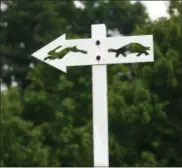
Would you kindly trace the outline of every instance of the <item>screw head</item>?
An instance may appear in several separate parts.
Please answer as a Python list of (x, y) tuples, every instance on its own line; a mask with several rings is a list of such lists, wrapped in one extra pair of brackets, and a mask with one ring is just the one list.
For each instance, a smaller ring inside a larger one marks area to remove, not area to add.
[(102, 58), (99, 56), (100, 55), (96, 56), (96, 60), (98, 61)]
[(96, 42), (96, 45), (100, 45), (100, 41), (98, 39)]

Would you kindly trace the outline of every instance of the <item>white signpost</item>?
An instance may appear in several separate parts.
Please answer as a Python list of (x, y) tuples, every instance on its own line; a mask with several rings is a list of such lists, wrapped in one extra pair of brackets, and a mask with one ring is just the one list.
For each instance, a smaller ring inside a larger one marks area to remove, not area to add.
[[(109, 154), (108, 131), (108, 113), (107, 90), (107, 65), (110, 64), (136, 63), (143, 62), (154, 62), (153, 41), (153, 35), (134, 36), (114, 37), (106, 37), (106, 28), (105, 24), (97, 24), (92, 26), (92, 38), (85, 39), (71, 40), (66, 40), (65, 34), (59, 37), (48, 44), (31, 55), (42, 61), (66, 73), (66, 66), (81, 66), (92, 65), (92, 82), (93, 104), (93, 130), (94, 152), (94, 166), (109, 166)], [(53, 54), (48, 52), (55, 49)], [(50, 59), (44, 59), (49, 56), (51, 56)], [(134, 49), (130, 46), (135, 45)], [(60, 46), (57, 50), (56, 48)]]

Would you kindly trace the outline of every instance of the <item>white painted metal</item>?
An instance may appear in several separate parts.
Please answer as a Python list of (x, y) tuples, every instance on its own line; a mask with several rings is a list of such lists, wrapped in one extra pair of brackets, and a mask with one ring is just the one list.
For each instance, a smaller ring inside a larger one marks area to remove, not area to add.
[[(92, 84), (93, 104), (93, 129), (94, 159), (94, 166), (109, 166), (109, 154), (108, 133), (108, 112), (107, 91), (107, 65), (93, 65), (92, 68)], [(104, 24), (99, 24), (101, 25), (92, 25), (92, 39), (95, 39), (95, 41), (100, 40), (100, 38), (106, 38), (106, 28)], [(95, 56), (96, 58), (97, 54), (103, 57), (105, 56), (101, 50), (100, 52), (98, 46), (97, 48), (97, 53), (94, 54), (94, 58)], [(100, 47), (103, 45), (101, 42)]]
[[(127, 63), (148, 62), (153, 62), (154, 60), (153, 47), (153, 36), (151, 35), (137, 36), (116, 37), (112, 37), (104, 38), (99, 34), (98, 39), (101, 43), (100, 47), (100, 51), (98, 50), (98, 46), (95, 45), (95, 41), (94, 40), (89, 38), (87, 39), (65, 40), (65, 34), (64, 34), (36, 52), (32, 54), (33, 56), (46, 63), (64, 72), (66, 72), (66, 67), (69, 66), (79, 66), (96, 65), (101, 64), (99, 65), (116, 64)], [(143, 54), (137, 58), (136, 53), (135, 53), (127, 55), (127, 57), (123, 57), (121, 54), (118, 58), (115, 57), (115, 53), (108, 53), (108, 49), (112, 48), (116, 49), (124, 46), (132, 42), (136, 42), (144, 45), (145, 46), (150, 46), (151, 50), (148, 50), (149, 54), (150, 55), (146, 56)], [(61, 59), (49, 60), (44, 61), (44, 58), (49, 55), (48, 54), (49, 51), (59, 46), (61, 45), (63, 46), (59, 49), (59, 51), (67, 47), (70, 47), (77, 46), (79, 49), (87, 51), (87, 54), (70, 52)], [(103, 56), (100, 61), (96, 61), (96, 54), (102, 50)]]
[(60, 36), (51, 42), (40, 49), (32, 54), (32, 56), (33, 56), (41, 61), (45, 62), (46, 63), (47, 63), (52, 66), (59, 69), (60, 70), (62, 70), (62, 67), (59, 67), (55, 65), (55, 62), (57, 62), (57, 60), (49, 61), (51, 62), (45, 61), (44, 60), (44, 59), (47, 55), (47, 53), (51, 50), (52, 50), (57, 47), (61, 45), (59, 44), (62, 44), (66, 37), (64, 33), (63, 35)]
[[(94, 56), (96, 52), (95, 42), (91, 39), (66, 40), (65, 38), (65, 34), (64, 34), (44, 47), (40, 49), (31, 55), (46, 63), (64, 72), (66, 72), (66, 67), (69, 66), (81, 66), (88, 65), (97, 64), (97, 62)], [(55, 51), (58, 52), (65, 48), (70, 47), (77, 46), (77, 48), (83, 50), (87, 51), (87, 54), (70, 52), (61, 59), (49, 60), (44, 61), (44, 58), (49, 55), (48, 54), (49, 51), (54, 49), (61, 45), (63, 46)]]
[[(101, 46), (102, 50), (103, 54), (104, 52), (104, 57), (101, 58), (100, 63), (101, 64), (107, 65), (108, 64), (116, 64), (131, 63), (148, 62), (152, 62), (154, 61), (153, 42), (153, 35), (143, 35), (139, 36), (131, 36), (113, 37), (109, 37), (105, 39), (101, 39), (101, 44), (105, 44)], [(137, 56), (136, 57), (137, 53), (133, 53), (129, 54), (125, 57), (124, 57), (121, 55), (119, 55), (118, 59), (116, 56), (115, 58), (115, 53), (110, 53), (109, 54), (108, 49), (112, 48), (113, 49), (117, 49), (130, 43), (139, 43), (143, 45), (143, 46), (147, 46), (151, 49), (146, 51), (150, 54), (148, 55), (142, 54), (139, 56)]]

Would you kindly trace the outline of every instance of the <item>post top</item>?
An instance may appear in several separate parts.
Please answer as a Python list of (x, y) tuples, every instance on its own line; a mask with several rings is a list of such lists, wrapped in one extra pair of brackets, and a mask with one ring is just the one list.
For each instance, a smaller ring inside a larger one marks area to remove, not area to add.
[(100, 37), (106, 37), (106, 25), (104, 24), (94, 24), (92, 25), (91, 26), (91, 30), (92, 38), (94, 38), (97, 37), (95, 38)]

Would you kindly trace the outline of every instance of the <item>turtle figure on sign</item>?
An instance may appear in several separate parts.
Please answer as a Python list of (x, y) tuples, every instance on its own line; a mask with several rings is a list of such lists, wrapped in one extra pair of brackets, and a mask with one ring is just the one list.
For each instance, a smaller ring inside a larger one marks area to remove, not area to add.
[(108, 49), (108, 52), (114, 52), (117, 54), (114, 56), (119, 57), (120, 53), (121, 54), (125, 57), (128, 55), (126, 54), (134, 53), (138, 53), (137, 56), (140, 56), (141, 54), (145, 54), (146, 56), (150, 54), (146, 51), (151, 49), (149, 48), (151, 47), (144, 46), (138, 43), (131, 43), (129, 44), (124, 46), (118, 49)]

